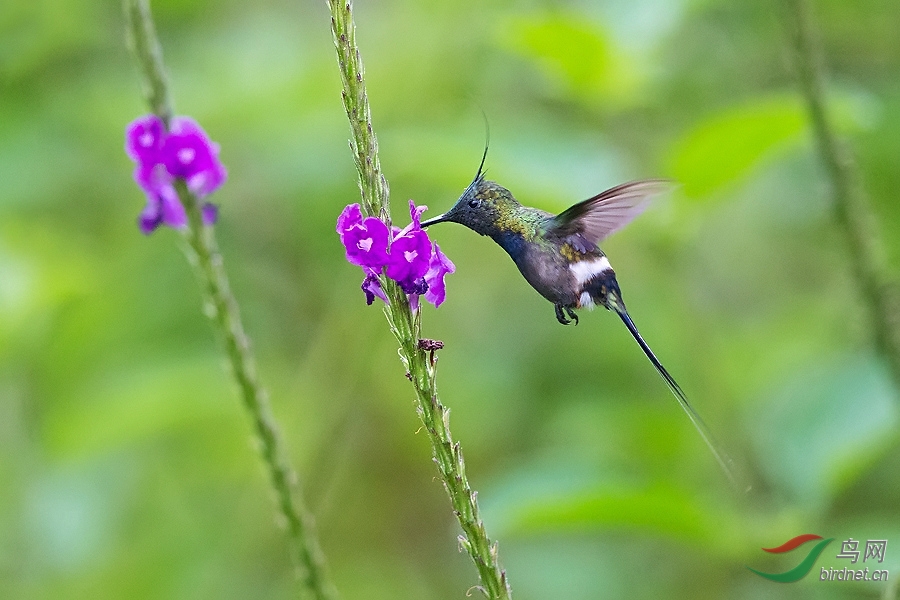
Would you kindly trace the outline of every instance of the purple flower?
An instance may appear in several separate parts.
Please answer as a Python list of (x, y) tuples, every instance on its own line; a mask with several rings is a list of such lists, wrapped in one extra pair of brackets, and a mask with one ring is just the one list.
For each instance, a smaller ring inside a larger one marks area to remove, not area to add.
[(382, 221), (374, 217), (369, 217), (356, 224), (352, 225), (341, 233), (341, 240), (345, 247), (347, 260), (352, 264), (380, 271), (389, 262), (388, 247), (388, 228)]
[(131, 159), (141, 164), (153, 164), (158, 162), (159, 152), (162, 146), (164, 134), (163, 122), (154, 114), (139, 118), (132, 122), (126, 129), (126, 143), (125, 148), (126, 152)]
[(218, 218), (218, 206), (212, 203), (206, 202), (201, 208), (202, 222), (203, 220), (204, 225), (211, 225), (215, 224)]
[(336, 229), (345, 248), (347, 260), (353, 264), (363, 267), (365, 277), (361, 287), (366, 296), (367, 304), (371, 304), (377, 296), (387, 302), (379, 277), (383, 271), (388, 277), (397, 282), (408, 296), (412, 310), (418, 310), (419, 296), (424, 295), (427, 301), (438, 307), (445, 300), (446, 292), (443, 276), (456, 270), (453, 263), (442, 253), (437, 245), (433, 246), (426, 232), (421, 229), (421, 216), (427, 208), (409, 201), (411, 223), (403, 229), (392, 227), (390, 231), (385, 223), (374, 217), (363, 218), (359, 203), (346, 206), (337, 220)]
[(145, 234), (149, 234), (162, 224), (175, 228), (184, 227), (187, 223), (187, 216), (184, 208), (180, 202), (173, 187), (169, 186), (154, 192), (147, 192), (148, 204), (138, 218), (140, 230)]
[[(197, 123), (186, 117), (174, 117), (167, 133), (162, 120), (154, 115), (148, 115), (137, 119), (127, 126), (125, 150), (129, 157), (137, 163), (134, 173), (135, 182), (147, 193), (148, 203), (138, 220), (141, 231), (148, 234), (161, 225), (178, 228), (187, 225), (187, 216), (175, 190), (174, 181), (178, 177), (185, 181), (189, 190), (198, 197), (202, 197), (214, 191), (224, 182), (227, 172), (218, 159), (218, 146), (211, 142)], [(217, 216), (217, 206), (205, 202), (201, 208), (203, 223), (209, 225), (215, 223)]]
[(411, 222), (407, 227), (400, 230), (398, 228), (394, 228), (395, 237), (404, 235), (412, 231), (421, 231), (421, 215), (427, 210), (427, 206), (424, 205), (420, 206), (416, 206), (413, 200), (409, 199), (409, 206)]
[(343, 242), (344, 233), (353, 226), (362, 224), (363, 219), (360, 206), (357, 202), (353, 204), (347, 205), (340, 215), (337, 221), (336, 230)]
[(142, 162), (137, 165), (133, 174), (134, 181), (146, 192), (151, 193), (159, 192), (164, 189), (169, 188), (174, 190), (173, 183), (173, 179), (168, 173), (162, 163)]
[[(428, 285), (423, 277), (415, 279), (400, 280), (398, 283), (405, 293), (410, 296), (410, 300), (426, 293), (428, 289)], [(417, 303), (413, 308), (417, 308)]]
[(410, 231), (405, 234), (395, 238), (390, 245), (390, 261), (387, 265), (387, 276), (400, 283), (406, 293), (415, 293), (407, 289), (413, 287), (414, 281), (422, 278), (428, 270), (431, 254), (431, 243), (425, 231), (420, 229)]
[(444, 302), (446, 294), (444, 278), (446, 274), (455, 272), (455, 266), (449, 258), (441, 252), (439, 247), (435, 242), (428, 270), (423, 278), (429, 287), (425, 295), (425, 299), (437, 308)]
[(194, 121), (187, 117), (175, 117), (160, 151), (160, 155), (168, 173), (173, 176), (185, 179), (190, 190), (201, 197), (213, 192), (225, 181), (227, 174), (225, 169), (218, 159), (219, 146), (210, 141), (203, 129)]
[(365, 292), (367, 305), (371, 305), (376, 297), (378, 297), (385, 302), (389, 301), (384, 293), (377, 275), (374, 271), (365, 269), (366, 276), (360, 288)]
[(396, 234), (390, 246), (390, 261), (387, 265), (387, 275), (399, 283), (407, 294), (422, 294), (428, 289), (423, 277), (428, 270), (431, 254), (431, 243), (425, 231), (421, 229), (420, 223), (421, 215), (427, 208), (426, 206), (417, 207), (411, 199), (409, 205), (411, 224)]

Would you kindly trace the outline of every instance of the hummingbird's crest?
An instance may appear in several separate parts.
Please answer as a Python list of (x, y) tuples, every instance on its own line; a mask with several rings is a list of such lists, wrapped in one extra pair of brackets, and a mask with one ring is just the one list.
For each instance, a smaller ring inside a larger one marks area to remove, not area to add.
[(487, 130), (484, 152), (476, 175), (450, 210), (442, 214), (422, 222), (422, 228), (441, 222), (455, 222), (463, 225), (482, 235), (502, 234), (507, 232), (524, 233), (527, 229), (522, 221), (516, 217), (522, 205), (514, 198), (509, 190), (492, 181), (486, 180), (484, 167), (489, 146), (489, 130)]
[(489, 126), (486, 115), (483, 114), (485, 121), (485, 127), (486, 139), (483, 154), (477, 173), (473, 180), (465, 190), (463, 195), (465, 195), (474, 189), (480, 182), (484, 180), (485, 173), (484, 166), (489, 147), (490, 135)]

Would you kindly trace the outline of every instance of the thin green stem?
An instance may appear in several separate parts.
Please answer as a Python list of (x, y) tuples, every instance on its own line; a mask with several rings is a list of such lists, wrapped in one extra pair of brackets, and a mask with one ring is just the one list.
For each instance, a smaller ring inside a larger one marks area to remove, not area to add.
[(232, 374), (238, 386), (241, 399), (252, 420), (264, 463), (268, 472), (280, 513), (286, 522), (293, 555), (308, 595), (319, 600), (335, 598), (335, 592), (327, 577), (324, 557), (319, 546), (312, 516), (302, 502), (296, 475), (291, 468), (264, 390), (257, 380), (255, 362), (239, 314), (238, 305), (231, 291), (221, 256), (218, 251), (213, 228), (203, 225), (200, 202), (189, 192), (183, 182), (179, 181), (176, 187), (189, 217), (189, 225), (184, 234), (190, 249), (189, 256), (200, 277), (207, 303), (205, 311), (222, 337)]
[[(238, 386), (240, 397), (251, 418), (280, 513), (286, 524), (291, 544), (291, 554), (299, 572), (305, 596), (319, 600), (331, 600), (337, 596), (328, 578), (323, 554), (320, 549), (312, 517), (303, 504), (296, 475), (291, 468), (264, 390), (257, 380), (255, 362), (240, 318), (238, 305), (231, 291), (221, 256), (218, 251), (213, 228), (204, 225), (201, 202), (189, 191), (183, 180), (176, 180), (176, 189), (188, 216), (188, 225), (183, 232), (189, 248), (188, 257), (198, 273), (206, 300), (206, 311), (222, 339), (232, 374)], [(147, 99), (151, 109), (168, 124), (172, 114), (172, 104), (167, 84), (160, 46), (156, 37), (150, 12), (145, 0), (125, 0), (130, 42), (144, 73)]]
[(371, 114), (364, 81), (364, 70), (355, 38), (355, 27), (352, 17), (352, 10), (350, 1), (329, 0), (332, 16), (332, 30), (334, 35), (343, 87), (342, 92), (342, 99), (350, 123), (351, 133), (350, 143), (358, 173), (363, 206), (367, 214), (379, 216), (388, 222), (390, 217), (389, 190), (387, 180), (381, 172), (377, 142), (371, 123)]
[[(479, 573), (481, 590), (491, 599), (510, 599), (512, 594), (505, 573), (499, 565), (497, 544), (489, 539), (479, 514), (477, 494), (468, 483), (460, 443), (453, 441), (449, 424), (449, 410), (439, 401), (435, 380), (436, 362), (433, 342), (420, 339), (420, 311), (413, 311), (406, 295), (396, 283), (382, 276), (381, 283), (388, 299), (385, 312), (392, 331), (399, 343), (401, 358), (416, 392), (417, 410), (431, 443), (434, 459), (463, 533), (458, 542), (470, 555)], [(390, 214), (389, 189), (379, 163), (376, 138), (373, 131), (362, 62), (356, 43), (351, 3), (346, 0), (329, 0), (332, 18), (332, 27), (343, 86), (342, 97), (351, 128), (351, 147), (358, 172), (363, 207), (367, 214), (378, 216), (388, 223)]]
[(896, 385), (900, 388), (900, 295), (888, 272), (877, 219), (867, 198), (860, 187), (854, 164), (846, 147), (837, 139), (827, 111), (824, 87), (823, 63), (808, 0), (792, 0), (792, 33), (795, 50), (797, 74), (802, 94), (806, 102), (819, 153), (829, 178), (834, 199), (835, 217), (846, 238), (852, 267), (864, 300), (868, 306), (876, 346), (890, 366)]
[(161, 48), (157, 38), (154, 24), (148, 2), (139, 0), (125, 0), (124, 8), (128, 43), (143, 70), (144, 79), (142, 83), (145, 96), (152, 112), (162, 119), (167, 128), (173, 115), (172, 101), (168, 89), (168, 81), (163, 64)]
[(479, 513), (477, 495), (468, 482), (460, 443), (453, 441), (450, 430), (449, 409), (440, 402), (435, 381), (436, 361), (434, 351), (428, 350), (430, 340), (419, 340), (419, 312), (413, 313), (403, 291), (391, 281), (387, 294), (390, 301), (385, 311), (393, 332), (401, 346), (401, 356), (416, 392), (418, 413), (424, 425), (432, 446), (433, 456), (458, 521), (464, 533), (458, 539), (460, 546), (469, 553), (479, 573), (482, 590), (489, 599), (510, 599), (512, 594), (504, 571), (499, 565), (498, 544), (489, 539)]

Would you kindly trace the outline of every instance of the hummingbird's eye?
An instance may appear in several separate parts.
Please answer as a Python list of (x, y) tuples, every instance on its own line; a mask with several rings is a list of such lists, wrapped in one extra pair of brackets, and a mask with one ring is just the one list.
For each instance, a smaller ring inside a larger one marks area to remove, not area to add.
[(479, 206), (480, 202), (477, 198), (474, 198), (468, 201), (468, 205), (472, 208), (476, 208)]

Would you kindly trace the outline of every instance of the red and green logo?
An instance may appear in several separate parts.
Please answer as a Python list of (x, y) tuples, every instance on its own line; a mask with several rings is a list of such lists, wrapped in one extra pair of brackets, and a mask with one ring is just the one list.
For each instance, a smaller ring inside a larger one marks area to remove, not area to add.
[(782, 583), (790, 583), (798, 581), (808, 574), (824, 549), (834, 538), (823, 539), (821, 536), (813, 534), (803, 534), (793, 538), (781, 545), (773, 548), (761, 548), (768, 553), (781, 554), (789, 552), (808, 542), (815, 540), (821, 540), (813, 546), (805, 558), (795, 567), (782, 573), (766, 573), (747, 566), (749, 570), (769, 580)]

